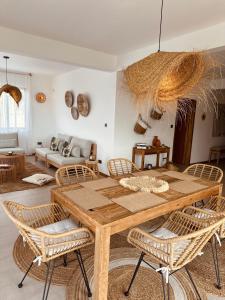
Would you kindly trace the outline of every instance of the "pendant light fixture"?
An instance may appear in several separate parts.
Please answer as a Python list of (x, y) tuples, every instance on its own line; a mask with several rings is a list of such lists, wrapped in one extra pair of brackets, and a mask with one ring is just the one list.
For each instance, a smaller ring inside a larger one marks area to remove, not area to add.
[(6, 84), (1, 87), (0, 90), (0, 97), (3, 92), (4, 92), (9, 94), (14, 100), (19, 107), (19, 102), (20, 102), (22, 98), (22, 94), (19, 88), (15, 86), (8, 84), (8, 75), (7, 62), (9, 58), (9, 56), (3, 56), (4, 60), (5, 58), (6, 66), (6, 72), (5, 70), (6, 78)]
[(212, 91), (206, 79), (210, 79), (211, 70), (217, 66), (215, 61), (204, 51), (197, 52), (193, 51), (189, 52), (167, 52), (161, 51), (161, 41), (163, 17), (164, 0), (161, 1), (161, 13), (159, 30), (158, 51), (131, 65), (124, 71), (125, 80), (130, 90), (135, 97), (139, 104), (143, 104), (147, 102), (152, 102), (152, 106), (164, 109), (166, 103), (184, 98), (191, 95), (205, 102), (209, 102), (208, 95)]

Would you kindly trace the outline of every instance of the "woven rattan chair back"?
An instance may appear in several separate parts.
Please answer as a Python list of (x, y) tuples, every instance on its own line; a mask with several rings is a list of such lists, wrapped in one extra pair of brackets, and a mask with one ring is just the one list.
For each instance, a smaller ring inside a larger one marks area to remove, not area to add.
[(177, 237), (167, 239), (163, 240), (153, 236), (138, 228), (135, 228), (131, 230), (128, 236), (128, 241), (135, 246), (147, 254), (152, 255), (161, 263), (168, 266), (170, 270), (176, 270), (181, 268), (187, 264), (200, 254), (203, 248), (210, 239), (221, 227), (225, 221), (225, 217), (221, 214), (217, 214), (214, 216), (210, 216), (210, 220), (196, 218), (191, 215), (186, 214), (182, 212), (174, 212), (162, 226), (178, 235)]
[(204, 164), (194, 164), (185, 169), (184, 173), (186, 173), (190, 175), (198, 177), (202, 179), (203, 179), (220, 183), (223, 177), (223, 171), (219, 168), (215, 166)]
[(139, 171), (138, 167), (132, 162), (130, 160), (123, 158), (115, 158), (117, 159), (112, 159), (107, 162), (107, 165), (110, 176), (114, 177), (119, 176), (130, 174), (134, 172), (135, 172)]
[[(64, 219), (68, 218), (68, 215), (61, 206), (55, 203), (47, 204), (38, 206), (28, 207), (12, 201), (4, 201), (2, 205), (5, 212), (17, 227), (24, 240), (30, 247), (36, 256), (37, 257), (41, 257), (43, 262), (46, 262), (57, 257), (65, 254), (74, 250), (87, 240), (88, 241), (92, 240), (92, 235), (88, 229), (84, 228), (79, 228), (59, 234), (50, 234), (37, 229), (40, 227), (64, 220)], [(62, 251), (58, 251), (60, 247)]]
[(97, 178), (96, 174), (89, 168), (83, 165), (72, 165), (68, 166), (65, 166), (58, 169), (55, 174), (56, 180), (57, 185), (62, 186), (69, 185), (81, 182), (92, 180)]

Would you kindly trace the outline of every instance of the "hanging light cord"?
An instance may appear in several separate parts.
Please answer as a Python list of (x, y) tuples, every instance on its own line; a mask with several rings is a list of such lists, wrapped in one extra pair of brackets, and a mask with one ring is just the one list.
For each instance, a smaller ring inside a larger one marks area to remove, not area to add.
[(8, 74), (7, 61), (9, 58), (8, 56), (4, 56), (3, 58), (5, 59), (6, 63), (6, 82), (8, 85)]
[(158, 52), (160, 52), (161, 48), (161, 38), (162, 28), (163, 14), (164, 0), (162, 0), (161, 5), (161, 10), (160, 23), (159, 38), (159, 45)]

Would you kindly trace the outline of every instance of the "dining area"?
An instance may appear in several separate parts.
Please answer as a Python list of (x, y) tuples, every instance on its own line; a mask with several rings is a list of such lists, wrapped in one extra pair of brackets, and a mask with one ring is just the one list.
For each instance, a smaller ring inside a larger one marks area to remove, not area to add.
[[(203, 164), (193, 164), (182, 172), (169, 170), (164, 167), (150, 170), (141, 170), (132, 162), (124, 158), (116, 158), (108, 161), (107, 165), (109, 176), (97, 175), (85, 165), (72, 165), (59, 168), (55, 175), (57, 186), (50, 189), (51, 199), (49, 203), (36, 206), (27, 206), (8, 200), (3, 202), (2, 206), (5, 213), (17, 227), (21, 237), (20, 242), (25, 244), (29, 252), (30, 261), (20, 282), (18, 280), (18, 288), (26, 289), (26, 276), (39, 277), (31, 272), (42, 272), (41, 279), (44, 283), (43, 294), (37, 297), (43, 299), (51, 299), (51, 285), (57, 284), (61, 277), (68, 277), (67, 294), (66, 298), (82, 300), (91, 299), (97, 300), (118, 299), (206, 299), (204, 288), (193, 275), (193, 262), (208, 260), (213, 274), (208, 274), (212, 288), (218, 290), (218, 296), (223, 289), (223, 283), (221, 279), (219, 249), (225, 234), (224, 230), (225, 218), (225, 199), (222, 195), (222, 184), (223, 172), (219, 167)], [(181, 276), (182, 280), (177, 284), (176, 276)], [(153, 276), (144, 273), (146, 268)], [(210, 293), (210, 287), (206, 292)]]

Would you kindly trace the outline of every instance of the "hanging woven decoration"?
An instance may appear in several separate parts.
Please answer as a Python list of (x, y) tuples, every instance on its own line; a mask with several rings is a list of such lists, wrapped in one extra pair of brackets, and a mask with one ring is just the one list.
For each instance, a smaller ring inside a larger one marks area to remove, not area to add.
[(131, 65), (124, 71), (125, 80), (131, 92), (139, 102), (152, 101), (154, 106), (162, 107), (166, 103), (186, 97), (193, 93), (197, 94), (201, 99), (206, 98), (206, 90), (210, 88), (206, 80), (213, 76), (212, 71), (216, 66), (216, 62), (211, 58), (209, 54), (203, 51), (199, 52), (166, 52), (160, 51), (162, 18), (163, 4), (163, 0), (162, 1), (159, 40), (159, 47), (158, 51)]
[(17, 105), (19, 105), (19, 101), (20, 102), (22, 98), (22, 94), (20, 90), (20, 89), (15, 86), (10, 85), (8, 84), (7, 71), (7, 61), (9, 58), (8, 56), (4, 56), (4, 58), (6, 61), (6, 81), (7, 83), (0, 88), (0, 97), (3, 92), (7, 93), (13, 98)]

